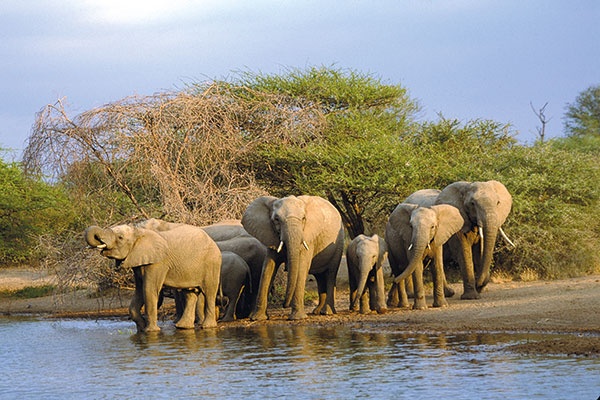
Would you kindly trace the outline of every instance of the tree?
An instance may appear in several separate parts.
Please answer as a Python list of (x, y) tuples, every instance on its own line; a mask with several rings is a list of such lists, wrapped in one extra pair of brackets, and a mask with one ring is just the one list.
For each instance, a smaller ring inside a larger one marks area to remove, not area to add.
[(9, 163), (0, 160), (0, 264), (13, 264), (31, 261), (35, 251), (37, 236), (41, 234), (58, 235), (68, 228), (74, 221), (74, 214), (68, 198), (63, 189), (59, 186), (47, 184), (39, 179), (26, 176), (23, 172), (20, 164), (15, 162)]
[(574, 103), (567, 105), (567, 111), (564, 118), (564, 128), (567, 135), (574, 136), (580, 136), (589, 135), (600, 136), (600, 85), (589, 87), (578, 95)]
[(287, 142), (273, 141), (264, 142), (250, 158), (250, 168), (255, 171), (257, 180), (275, 195), (300, 194), (313, 194), (328, 198), (340, 212), (350, 237), (381, 227), (380, 215), (389, 215), (390, 205), (397, 203), (402, 191), (390, 170), (390, 166), (404, 167), (413, 157), (403, 143), (403, 137), (408, 137), (415, 126), (414, 118), (419, 109), (418, 104), (408, 96), (407, 90), (399, 85), (386, 84), (376, 77), (356, 71), (322, 67), (314, 67), (306, 70), (292, 69), (281, 75), (270, 75), (247, 73), (242, 75), (238, 87), (250, 87), (257, 92), (284, 95), (292, 105), (300, 101), (304, 104), (317, 105), (324, 115), (325, 122), (315, 135), (306, 141)]

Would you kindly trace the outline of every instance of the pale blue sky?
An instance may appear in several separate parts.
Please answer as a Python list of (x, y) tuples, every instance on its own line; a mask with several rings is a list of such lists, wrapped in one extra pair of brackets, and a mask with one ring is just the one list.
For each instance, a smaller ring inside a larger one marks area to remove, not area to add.
[(134, 94), (144, 95), (184, 86), (188, 82), (227, 77), (232, 71), (248, 69), (256, 72), (277, 73), (289, 68), (326, 65), (353, 69), (372, 74), (389, 83), (404, 85), (423, 107), (422, 119), (433, 120), (439, 114), (464, 121), (480, 118), (513, 124), (520, 142), (532, 143), (540, 124), (530, 107), (530, 101), (538, 108), (547, 102), (548, 137), (561, 136), (565, 105), (589, 86), (600, 84), (600, 0), (400, 0), (334, 1), (132, 0), (8, 0), (0, 5), (0, 147), (16, 149), (19, 156), (30, 133), (36, 111), (64, 96), (73, 114)]

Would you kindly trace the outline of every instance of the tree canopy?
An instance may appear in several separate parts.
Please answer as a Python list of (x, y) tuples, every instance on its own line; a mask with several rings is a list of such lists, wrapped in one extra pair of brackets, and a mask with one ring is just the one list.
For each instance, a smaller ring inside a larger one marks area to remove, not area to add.
[(596, 85), (588, 88), (579, 94), (573, 103), (567, 104), (567, 109), (564, 118), (564, 127), (567, 134), (573, 136), (583, 136), (587, 135), (596, 136), (600, 136), (600, 85)]

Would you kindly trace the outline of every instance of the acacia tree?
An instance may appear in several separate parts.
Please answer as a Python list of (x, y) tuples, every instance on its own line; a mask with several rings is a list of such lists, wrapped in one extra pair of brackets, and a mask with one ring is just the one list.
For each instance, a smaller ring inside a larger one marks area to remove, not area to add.
[(249, 159), (250, 167), (255, 171), (257, 179), (271, 192), (276, 195), (299, 194), (320, 195), (329, 199), (339, 211), (350, 236), (372, 231), (372, 217), (388, 213), (389, 203), (397, 203), (399, 192), (396, 180), (390, 178), (389, 165), (405, 165), (412, 157), (402, 145), (402, 138), (413, 129), (415, 116), (419, 109), (418, 104), (408, 96), (406, 89), (398, 85), (386, 84), (374, 76), (355, 71), (321, 67), (315, 67), (305, 70), (292, 69), (281, 75), (270, 75), (247, 73), (240, 76), (244, 86), (248, 86), (258, 92), (279, 94), (295, 99), (302, 99), (303, 103), (317, 106), (324, 114), (326, 122), (319, 135), (301, 143), (264, 142)]
[(574, 103), (567, 104), (567, 110), (564, 117), (564, 128), (566, 133), (571, 136), (586, 136), (584, 135), (600, 136), (600, 85), (589, 87), (578, 95)]

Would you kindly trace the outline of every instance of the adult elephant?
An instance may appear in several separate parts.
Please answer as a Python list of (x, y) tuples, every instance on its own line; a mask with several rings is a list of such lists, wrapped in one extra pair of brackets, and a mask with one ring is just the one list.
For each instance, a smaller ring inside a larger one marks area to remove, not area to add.
[[(204, 299), (204, 318), (201, 322), (203, 328), (217, 327), (215, 305), (221, 266), (221, 253), (216, 244), (202, 229), (188, 225), (181, 225), (165, 231), (157, 231), (136, 226), (121, 225), (104, 229), (97, 226), (88, 227), (85, 232), (85, 241), (92, 247), (100, 249), (103, 256), (117, 260), (117, 264), (122, 268), (133, 269), (135, 281), (135, 292), (130, 304), (129, 312), (139, 331), (158, 331), (157, 318), (158, 299), (163, 286), (184, 290), (186, 299), (183, 314), (176, 324), (177, 328), (188, 329), (194, 328), (196, 302), (199, 295), (194, 292), (199, 291)], [(141, 313), (141, 306), (145, 306), (147, 321)]]
[(343, 250), (344, 232), (340, 214), (331, 203), (319, 196), (304, 196), (278, 198), (269, 196), (259, 197), (249, 204), (243, 215), (242, 224), (247, 231), (262, 242), (268, 248), (262, 271), (255, 309), (251, 315), (252, 320), (262, 320), (267, 318), (267, 299), (270, 286), (280, 263), (285, 261), (288, 276), (284, 307), (291, 307), (290, 319), (302, 319), (307, 317), (304, 308), (304, 295), (306, 279), (309, 273), (316, 278), (319, 295), (319, 302), (313, 313), (328, 314), (336, 312), (334, 302), (336, 278)]
[(485, 182), (469, 182), (463, 181), (455, 182), (445, 187), (436, 198), (435, 204), (448, 204), (458, 208), (464, 220), (461, 230), (448, 241), (451, 255), (460, 265), (464, 289), (461, 299), (480, 299), (480, 293), (489, 281), (494, 247), (499, 232), (512, 245), (504, 233), (501, 227), (510, 213), (512, 202), (512, 197), (504, 185), (497, 181), (492, 180)]
[(346, 253), (350, 291), (350, 310), (359, 312), (365, 314), (373, 310), (379, 313), (385, 313), (387, 309), (385, 302), (385, 285), (382, 265), (387, 255), (387, 247), (384, 240), (376, 234), (372, 236), (367, 236), (362, 234), (355, 237), (348, 245)]
[[(414, 309), (427, 309), (423, 284), (424, 261), (430, 260), (435, 264), (432, 270), (434, 285), (434, 294), (433, 307), (440, 307), (448, 306), (444, 291), (446, 281), (443, 266), (443, 245), (463, 226), (464, 221), (458, 209), (449, 205), (434, 205), (429, 207), (404, 201), (397, 206), (391, 214), (386, 225), (385, 239), (388, 249), (388, 257), (391, 269), (395, 277), (394, 284), (390, 290), (391, 303), (398, 303), (402, 307), (408, 306), (408, 299), (405, 288), (404, 281), (412, 276), (414, 288)], [(399, 300), (394, 297), (394, 290), (399, 290)], [(417, 202), (417, 197), (413, 195), (412, 200)]]

